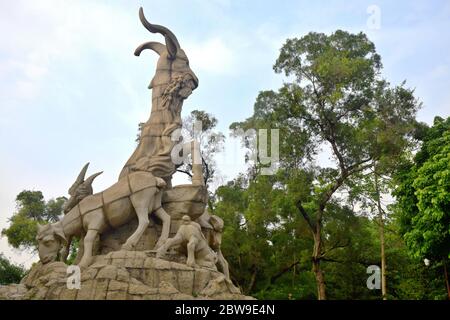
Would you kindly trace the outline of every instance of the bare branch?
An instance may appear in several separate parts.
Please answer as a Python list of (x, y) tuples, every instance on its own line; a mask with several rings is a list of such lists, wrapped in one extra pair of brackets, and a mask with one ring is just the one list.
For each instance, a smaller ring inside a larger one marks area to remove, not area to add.
[(209, 180), (210, 176), (210, 172), (208, 163), (205, 161), (203, 156), (201, 156), (202, 162), (205, 167), (205, 172), (206, 170), (204, 177), (204, 184), (207, 185), (207, 181)]
[(353, 174), (354, 173), (362, 171), (371, 167), (372, 167), (372, 165), (371, 163), (363, 166), (360, 165), (362, 165), (373, 160), (372, 156), (368, 158), (363, 160), (359, 162), (348, 167), (349, 175)]
[(345, 244), (341, 244), (338, 242), (336, 243), (328, 249), (323, 251), (321, 258), (322, 258), (327, 254), (332, 251), (339, 248), (344, 248), (349, 246), (350, 245), (350, 241), (348, 240)]
[(287, 272), (288, 272), (293, 268), (299, 264), (300, 264), (300, 261), (297, 261), (284, 268), (280, 271), (274, 275), (270, 278), (270, 283), (272, 284), (280, 277)]
[(296, 206), (302, 215), (303, 217), (306, 221), (313, 232), (314, 232), (315, 228), (315, 225), (310, 218), (303, 206), (301, 202), (301, 200), (298, 200), (296, 204)]
[(184, 170), (178, 169), (175, 171), (187, 174), (188, 176), (192, 178), (192, 174), (189, 172)]

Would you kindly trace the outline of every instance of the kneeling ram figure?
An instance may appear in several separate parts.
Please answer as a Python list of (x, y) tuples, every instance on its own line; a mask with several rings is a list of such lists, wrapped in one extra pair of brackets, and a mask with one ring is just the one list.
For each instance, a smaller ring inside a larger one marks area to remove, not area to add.
[(153, 176), (151, 172), (139, 171), (133, 172), (123, 177), (116, 183), (107, 189), (99, 193), (93, 194), (91, 185), (94, 178), (102, 172), (96, 173), (84, 181), (84, 177), (88, 164), (83, 169), (74, 184), (69, 190), (70, 197), (64, 208), (65, 215), (60, 221), (50, 224), (38, 227), (37, 241), (40, 260), (45, 264), (58, 259), (62, 261), (66, 259), (71, 240), (75, 236), (80, 238), (81, 260), (78, 265), (84, 267), (88, 267), (92, 259), (94, 242), (97, 236), (110, 229), (115, 229), (129, 222), (136, 215), (138, 219), (138, 227), (122, 246), (123, 250), (131, 250), (138, 242), (149, 223), (149, 214), (154, 212), (163, 222), (162, 233), (155, 248), (159, 247), (168, 239), (170, 228), (170, 217), (161, 206), (162, 189), (167, 185), (162, 178)]

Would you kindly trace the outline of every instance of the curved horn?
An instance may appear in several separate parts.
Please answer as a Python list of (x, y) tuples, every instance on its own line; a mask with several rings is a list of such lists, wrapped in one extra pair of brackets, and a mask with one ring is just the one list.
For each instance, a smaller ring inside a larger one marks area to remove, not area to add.
[(88, 177), (83, 184), (89, 186), (91, 186), (93, 182), (94, 179), (99, 175), (103, 173), (103, 171), (99, 172), (98, 172)]
[(143, 9), (144, 8), (140, 7), (139, 12), (139, 17), (141, 22), (145, 28), (149, 31), (153, 33), (158, 33), (162, 34), (165, 38), (166, 46), (168, 52), (171, 59), (175, 58), (177, 52), (180, 47), (179, 43), (176, 37), (170, 30), (165, 27), (160, 25), (152, 24), (146, 20), (146, 19), (143, 12)]
[(146, 42), (137, 47), (134, 53), (135, 56), (139, 56), (143, 50), (148, 49), (150, 49), (154, 51), (160, 55), (166, 50), (166, 48), (162, 43), (156, 42)]
[(84, 178), (88, 168), (89, 164), (89, 163), (90, 162), (86, 163), (80, 172), (76, 180), (73, 184), (69, 189), (68, 193), (71, 195), (75, 193), (76, 188), (82, 183), (84, 182)]

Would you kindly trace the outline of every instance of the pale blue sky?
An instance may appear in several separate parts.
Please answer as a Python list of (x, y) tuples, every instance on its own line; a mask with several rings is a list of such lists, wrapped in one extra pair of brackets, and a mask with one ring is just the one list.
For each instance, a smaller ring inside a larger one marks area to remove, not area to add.
[[(271, 70), (281, 46), (287, 37), (300, 37), (310, 31), (330, 33), (339, 28), (353, 32), (365, 31), (375, 44), (383, 60), (385, 77), (395, 85), (406, 79), (409, 86), (414, 87), (425, 107), (419, 112), (419, 120), (430, 123), (435, 115), (450, 116), (450, 1), (235, 1), (231, 0), (127, 1), (49, 1), (0, 1), (0, 228), (4, 228), (15, 207), (14, 198), (23, 189), (42, 190), (46, 198), (64, 195), (81, 167), (87, 161), (92, 162), (90, 171), (105, 170), (95, 183), (96, 191), (106, 187), (116, 180), (121, 168), (134, 149), (138, 123), (147, 120), (150, 109), (150, 91), (146, 88), (154, 72), (157, 56), (149, 51), (136, 58), (133, 53), (137, 45), (149, 40), (163, 41), (161, 36), (149, 33), (141, 26), (137, 15), (139, 6), (143, 6), (147, 17), (152, 22), (165, 25), (175, 33), (190, 59), (192, 68), (200, 80), (199, 87), (184, 104), (183, 116), (195, 109), (202, 109), (214, 114), (219, 120), (219, 128), (227, 134), (230, 122), (242, 120), (251, 115), (254, 101), (260, 90), (277, 89), (284, 78)], [(243, 168), (242, 153), (229, 141), (226, 153), (218, 160), (222, 165), (222, 172), (229, 180)], [(0, 239), (0, 251), (17, 261), (28, 264), (38, 258), (7, 248), (6, 239)], [(367, 7), (377, 5), (380, 10), (380, 29), (369, 29)]]

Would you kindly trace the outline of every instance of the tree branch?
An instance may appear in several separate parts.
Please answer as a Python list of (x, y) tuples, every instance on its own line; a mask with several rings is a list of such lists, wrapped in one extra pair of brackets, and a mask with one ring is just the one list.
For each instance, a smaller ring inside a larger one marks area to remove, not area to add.
[(204, 159), (203, 155), (202, 157), (201, 155), (202, 162), (205, 167), (205, 172), (206, 170), (204, 177), (204, 184), (206, 185), (208, 180), (209, 180), (210, 177), (210, 173), (209, 166)]
[(327, 140), (331, 145), (334, 153), (338, 159), (340, 170), (341, 168), (341, 175), (347, 174), (348, 168), (346, 168), (344, 160), (342, 156), (342, 155), (337, 147), (336, 142), (334, 136), (334, 134), (332, 134), (332, 137), (327, 138)]
[(352, 165), (347, 168), (350, 175), (357, 172), (362, 171), (372, 166), (372, 164), (368, 164), (364, 166), (360, 167), (362, 165), (368, 162), (373, 160), (372, 157), (370, 157), (368, 158), (363, 160), (357, 163)]
[(321, 257), (321, 260), (327, 262), (343, 263), (346, 263), (346, 261), (336, 260), (331, 258), (327, 258)]
[(252, 273), (251, 277), (250, 282), (249, 284), (246, 292), (249, 293), (253, 290), (254, 287), (256, 282), (256, 278), (258, 270), (259, 269), (255, 266), (257, 265), (252, 265), (253, 272)]
[(339, 242), (335, 243), (333, 246), (326, 250), (325, 249), (321, 255), (321, 259), (322, 258), (331, 251), (340, 248), (344, 248), (349, 246), (350, 245), (350, 241), (349, 240), (344, 244), (339, 244)]
[[(348, 176), (348, 172), (339, 177), (333, 185), (326, 191), (322, 197), (322, 199), (319, 204), (320, 212), (324, 212), (323, 211), (325, 208), (325, 206), (328, 202), (336, 190), (343, 184), (345, 180)], [(317, 218), (319, 219), (320, 218), (321, 220), (321, 216)]]
[(299, 264), (300, 264), (300, 261), (297, 261), (286, 267), (270, 278), (270, 284), (272, 284), (280, 277), (284, 274), (289, 271), (293, 268)]
[(187, 174), (188, 176), (192, 178), (192, 174), (189, 172), (184, 170), (178, 169), (175, 171)]
[(297, 209), (299, 210), (303, 217), (306, 221), (309, 226), (314, 233), (315, 227), (315, 225), (310, 218), (303, 206), (301, 202), (301, 200), (298, 200), (296, 204)]

